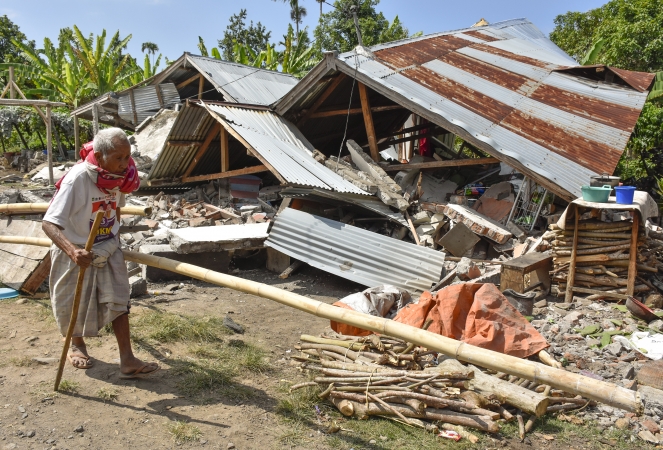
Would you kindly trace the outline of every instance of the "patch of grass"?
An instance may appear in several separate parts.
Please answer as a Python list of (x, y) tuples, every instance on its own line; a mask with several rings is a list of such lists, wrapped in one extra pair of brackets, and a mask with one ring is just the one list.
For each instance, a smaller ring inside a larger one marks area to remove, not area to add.
[(70, 380), (66, 379), (62, 379), (60, 383), (58, 391), (60, 392), (71, 393), (75, 393), (77, 392), (79, 387), (80, 387), (80, 383)]
[(176, 442), (181, 443), (194, 441), (198, 440), (202, 437), (202, 433), (198, 427), (186, 422), (182, 421), (177, 421), (167, 424), (167, 429), (169, 433), (173, 438)]
[(174, 374), (182, 377), (179, 386), (184, 394), (192, 396), (207, 394), (218, 393), (239, 399), (251, 397), (252, 392), (247, 389), (233, 383), (233, 379), (244, 371), (263, 373), (272, 369), (266, 360), (265, 351), (260, 348), (242, 341), (232, 341), (228, 346), (220, 343), (208, 344), (199, 344), (189, 348), (188, 353), (197, 358), (173, 360), (169, 362), (173, 368)]
[(310, 386), (290, 392), (287, 385), (281, 384), (279, 389), (284, 395), (279, 399), (277, 407), (277, 412), (289, 419), (300, 420), (312, 420), (315, 416), (315, 406), (323, 402), (318, 396), (320, 389), (314, 386)]
[(132, 319), (132, 339), (157, 341), (161, 343), (172, 342), (219, 342), (223, 336), (232, 333), (229, 329), (223, 325), (223, 319), (215, 317), (208, 317), (202, 318), (176, 314), (157, 310), (147, 312)]
[(31, 358), (26, 356), (21, 356), (23, 357), (13, 357), (9, 360), (11, 364), (17, 367), (26, 367), (30, 366), (34, 363)]
[(101, 388), (97, 393), (98, 397), (105, 401), (109, 401), (116, 400), (118, 397), (118, 392), (116, 389), (112, 388)]

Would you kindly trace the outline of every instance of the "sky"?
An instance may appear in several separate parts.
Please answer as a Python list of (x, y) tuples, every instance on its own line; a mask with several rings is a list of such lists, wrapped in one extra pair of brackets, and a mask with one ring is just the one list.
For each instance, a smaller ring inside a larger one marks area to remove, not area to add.
[[(44, 36), (56, 40), (60, 28), (76, 24), (84, 34), (99, 33), (105, 28), (110, 35), (119, 29), (122, 37), (133, 34), (127, 50), (135, 57), (140, 56), (142, 42), (155, 42), (163, 55), (175, 60), (185, 51), (197, 54), (198, 36), (202, 36), (210, 50), (222, 36), (231, 15), (239, 12), (240, 8), (247, 9), (247, 21), (261, 22), (272, 34), (272, 40), (279, 43), (290, 21), (289, 6), (282, 1), (262, 0), (86, 0), (0, 0), (0, 15), (7, 15), (41, 49)], [(553, 1), (531, 0), (453, 0), (382, 0), (377, 7), (391, 21), (397, 15), (411, 33), (422, 31), (426, 34), (468, 27), (483, 17), (490, 23), (515, 18), (527, 18), (546, 34), (553, 30), (555, 17), (568, 11), (586, 11), (603, 5), (607, 0), (557, 0)], [(319, 4), (314, 0), (300, 0), (300, 5), (309, 10), (304, 22), (311, 32), (319, 18)], [(331, 11), (331, 6), (324, 3), (323, 12)]]

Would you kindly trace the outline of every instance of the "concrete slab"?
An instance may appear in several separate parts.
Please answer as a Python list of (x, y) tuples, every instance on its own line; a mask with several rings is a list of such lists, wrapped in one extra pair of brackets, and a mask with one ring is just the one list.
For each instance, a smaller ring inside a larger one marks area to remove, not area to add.
[(262, 248), (264, 243), (268, 236), (269, 223), (249, 224), (216, 226), (176, 229), (168, 229), (168, 236), (171, 249), (180, 254), (211, 252), (255, 248)]
[(463, 223), (475, 234), (486, 237), (500, 244), (507, 242), (513, 236), (510, 231), (497, 222), (465, 206), (453, 204), (448, 204), (445, 208), (444, 213), (447, 217), (459, 223)]
[(469, 229), (463, 222), (457, 224), (437, 242), (456, 257), (461, 257), (468, 251), (474, 247), (481, 239)]
[[(169, 245), (142, 245), (139, 250), (140, 253), (163, 257), (186, 263), (195, 265), (219, 272), (228, 273), (230, 258), (229, 252), (210, 252), (190, 254), (179, 254), (172, 250)], [(184, 280), (191, 278), (165, 270), (141, 265), (142, 269), (142, 278), (150, 282)]]

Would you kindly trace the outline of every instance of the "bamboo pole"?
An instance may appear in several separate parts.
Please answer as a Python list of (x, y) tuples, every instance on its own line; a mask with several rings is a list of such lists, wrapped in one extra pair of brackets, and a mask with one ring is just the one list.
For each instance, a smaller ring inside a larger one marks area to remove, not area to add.
[[(639, 414), (643, 411), (644, 407), (639, 393), (611, 383), (597, 380), (567, 371), (546, 366), (540, 363), (481, 348), (440, 335), (387, 319), (333, 306), (287, 291), (255, 281), (243, 279), (196, 266), (160, 257), (128, 251), (122, 251), (126, 260), (159, 268), (275, 301), (313, 315), (408, 341), (431, 350), (437, 351), (453, 358), (475, 364), (497, 372), (504, 372), (542, 384), (548, 385), (622, 409)], [(479, 371), (475, 368), (475, 380)]]
[[(68, 351), (73, 335), (74, 329), (78, 320), (78, 313), (83, 286), (86, 267), (79, 267), (79, 270), (70, 319), (60, 359), (57, 373), (54, 385), (54, 391), (58, 391), (64, 367), (67, 357)], [(96, 213), (94, 221), (84, 248), (87, 253), (91, 251), (99, 230), (105, 212), (101, 210)]]
[[(9, 215), (14, 214), (44, 214), (47, 210), (50, 203), (16, 203), (14, 204), (0, 204), (0, 214), (5, 214)], [(127, 205), (121, 208), (121, 213), (127, 215), (148, 216), (152, 214), (152, 207), (147, 207)]]

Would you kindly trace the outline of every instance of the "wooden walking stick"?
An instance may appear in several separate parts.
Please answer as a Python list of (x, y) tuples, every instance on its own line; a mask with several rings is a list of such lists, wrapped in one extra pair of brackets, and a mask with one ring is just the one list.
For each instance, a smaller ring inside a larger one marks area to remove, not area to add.
[[(64, 343), (54, 387), (54, 391), (58, 391), (59, 385), (62, 377), (64, 365), (67, 358), (68, 351), (77, 319), (86, 268), (81, 267), (79, 270), (70, 321)], [(98, 210), (96, 214), (91, 230), (85, 245), (85, 249), (88, 253), (91, 251), (101, 223), (105, 213), (105, 210)]]

